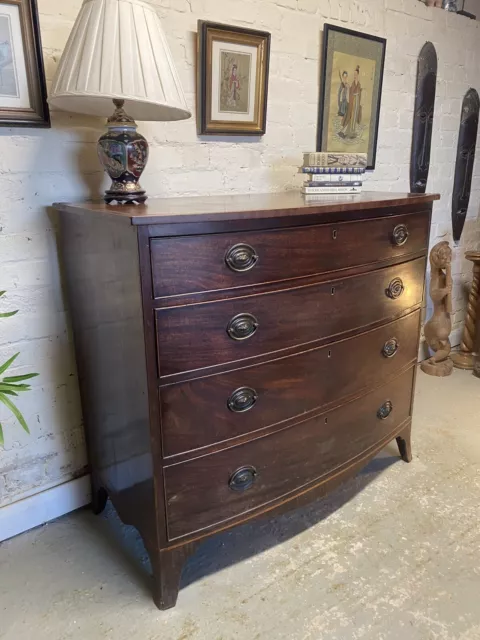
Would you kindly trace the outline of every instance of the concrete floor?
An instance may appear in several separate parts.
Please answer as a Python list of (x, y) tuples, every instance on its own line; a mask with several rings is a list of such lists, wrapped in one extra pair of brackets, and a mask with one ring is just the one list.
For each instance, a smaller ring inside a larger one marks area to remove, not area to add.
[(434, 379), (419, 372), (414, 421), (414, 460), (409, 466), (400, 460), (393, 443), (357, 477), (323, 501), (276, 519), (247, 525), (209, 540), (186, 565), (177, 608), (160, 613), (151, 602), (148, 587), (148, 560), (134, 529), (122, 527), (111, 508), (98, 519), (84, 509), (0, 545), (0, 639), (5, 640), (234, 640), (276, 639), (303, 640), (480, 640), (480, 381), (467, 373), (456, 371), (450, 379)]

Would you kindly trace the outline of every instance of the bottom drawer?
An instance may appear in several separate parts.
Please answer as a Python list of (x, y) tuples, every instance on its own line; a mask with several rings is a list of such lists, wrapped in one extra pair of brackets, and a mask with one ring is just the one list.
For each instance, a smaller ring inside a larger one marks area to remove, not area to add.
[(409, 417), (410, 413), (414, 371), (413, 367), (392, 382), (364, 396), (341, 407), (283, 430), (238, 446), (182, 463), (166, 467), (164, 473), (166, 488), (168, 537), (172, 540), (215, 525), (273, 501), (297, 490), (358, 456), (384, 438)]

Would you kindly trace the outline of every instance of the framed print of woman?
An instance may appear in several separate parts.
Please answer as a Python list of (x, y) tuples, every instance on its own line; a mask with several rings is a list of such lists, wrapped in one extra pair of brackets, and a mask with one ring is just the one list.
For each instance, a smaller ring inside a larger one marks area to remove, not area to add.
[(386, 39), (375, 36), (339, 27), (326, 23), (324, 27), (323, 40), (323, 67), (320, 86), (317, 137), (317, 151), (340, 153), (367, 153), (367, 169), (372, 170), (375, 166), (386, 44)]
[(361, 124), (362, 116), (362, 107), (361, 103), (362, 93), (362, 88), (359, 79), (360, 68), (358, 64), (354, 72), (354, 79), (352, 84), (349, 88), (348, 107), (342, 123), (342, 128), (337, 134), (342, 138), (354, 139), (357, 135), (357, 125)]

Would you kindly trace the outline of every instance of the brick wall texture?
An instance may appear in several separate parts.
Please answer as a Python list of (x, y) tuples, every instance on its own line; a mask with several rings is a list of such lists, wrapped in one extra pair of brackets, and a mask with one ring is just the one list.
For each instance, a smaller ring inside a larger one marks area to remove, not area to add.
[[(462, 97), (470, 86), (480, 88), (480, 23), (436, 9), (430, 9), (415, 0), (156, 0), (190, 108), (195, 111), (195, 59), (197, 19), (205, 19), (267, 30), (272, 34), (267, 133), (262, 138), (197, 137), (195, 119), (176, 123), (144, 123), (140, 128), (151, 144), (151, 158), (142, 182), (152, 197), (294, 190), (302, 183), (297, 171), (304, 152), (315, 148), (322, 32), (324, 21), (382, 36), (388, 39), (376, 171), (367, 179), (370, 190), (407, 191), (417, 55), (427, 39), (434, 43), (440, 58), (429, 190), (441, 193), (442, 200), (435, 204), (431, 242), (451, 238), (450, 213), (455, 154)], [(5, 431), (5, 449), (0, 452), (0, 507), (84, 473), (86, 462), (82, 422), (72, 342), (57, 256), (55, 213), (48, 209), (51, 202), (77, 200), (97, 195), (108, 185), (97, 163), (95, 143), (104, 127), (101, 120), (53, 111), (51, 130), (0, 129), (0, 184), (3, 195), (0, 207), (0, 289), (8, 289), (4, 307), (21, 311), (16, 317), (0, 321), (0, 359), (20, 350), (17, 371), (38, 370), (32, 392), (18, 400), (31, 428), (31, 436), (26, 435), (3, 410), (0, 415)], [(461, 245), (454, 250), (454, 342), (458, 340), (465, 310), (465, 293), (472, 266), (463, 259), (465, 249), (480, 245), (480, 158), (476, 162), (469, 213)], [(82, 0), (38, 0), (47, 79), (49, 85)]]

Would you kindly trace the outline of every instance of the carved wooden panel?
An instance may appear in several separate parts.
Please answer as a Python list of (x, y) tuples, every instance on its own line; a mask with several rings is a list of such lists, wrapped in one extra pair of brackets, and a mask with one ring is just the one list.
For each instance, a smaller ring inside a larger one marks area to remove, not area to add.
[(476, 89), (470, 88), (467, 92), (463, 100), (456, 161), (452, 202), (452, 217), (453, 237), (456, 243), (460, 240), (469, 204), (476, 143), (479, 117), (480, 100)]
[(431, 143), (433, 124), (436, 89), (437, 67), (437, 56), (435, 48), (431, 42), (427, 42), (421, 50), (418, 61), (417, 80), (414, 116), (410, 174), (410, 189), (412, 193), (425, 193), (428, 177), (430, 162)]

